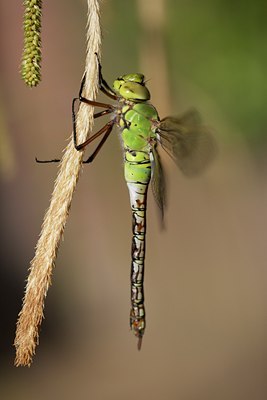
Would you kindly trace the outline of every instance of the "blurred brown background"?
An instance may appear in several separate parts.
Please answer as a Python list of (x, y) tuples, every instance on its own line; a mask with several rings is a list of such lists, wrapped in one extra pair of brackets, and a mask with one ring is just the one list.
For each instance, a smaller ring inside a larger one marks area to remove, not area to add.
[(157, 210), (151, 195), (149, 199), (146, 274), (145, 278), (147, 325), (142, 351), (137, 353), (136, 341), (128, 327), (131, 220), (127, 189), (123, 177), (121, 149), (116, 133), (112, 135), (93, 164), (84, 168), (74, 199), (47, 299), (37, 354), (30, 369), (13, 367), (15, 323), (20, 309), (28, 266), (33, 255), (44, 213), (48, 206), (57, 170), (57, 165), (37, 165), (33, 159), (59, 157), (71, 133), (71, 99), (77, 95), (84, 66), (86, 10), (86, 1), (44, 2), (42, 83), (35, 90), (26, 88), (18, 73), (22, 48), (22, 6), (16, 2), (0, 2), (0, 35), (1, 57), (0, 65), (1, 215), (1, 265), (0, 394), (3, 399), (104, 399), (260, 400), (267, 399), (266, 375), (267, 357), (266, 206), (266, 105), (267, 99), (266, 2), (259, 0), (252, 2), (221, 0), (137, 1), (108, 0), (101, 2), (103, 39), (103, 73), (110, 84), (118, 75), (136, 71), (145, 72), (154, 103), (161, 116), (180, 113), (194, 105), (212, 127), (220, 150), (217, 159), (204, 175), (187, 181), (163, 152), (162, 156), (168, 177), (168, 205), (165, 231), (160, 231)]

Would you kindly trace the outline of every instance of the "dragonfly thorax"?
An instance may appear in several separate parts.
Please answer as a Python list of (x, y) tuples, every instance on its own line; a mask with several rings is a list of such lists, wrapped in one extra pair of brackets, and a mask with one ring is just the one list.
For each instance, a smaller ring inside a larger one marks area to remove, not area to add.
[(150, 98), (150, 93), (145, 85), (144, 80), (144, 75), (139, 73), (130, 74), (124, 75), (115, 80), (113, 84), (113, 87), (116, 92), (125, 99), (129, 100), (142, 101), (148, 101)]

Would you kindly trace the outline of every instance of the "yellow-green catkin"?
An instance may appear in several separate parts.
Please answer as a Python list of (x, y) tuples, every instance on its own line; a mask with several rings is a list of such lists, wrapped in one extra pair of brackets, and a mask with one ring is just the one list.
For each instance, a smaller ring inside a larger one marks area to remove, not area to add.
[(32, 87), (37, 85), (41, 79), (40, 67), (41, 59), (41, 30), (42, 0), (24, 0), (24, 5), (25, 9), (23, 26), (24, 30), (24, 48), (22, 58), (21, 72), (22, 78), (28, 86)]

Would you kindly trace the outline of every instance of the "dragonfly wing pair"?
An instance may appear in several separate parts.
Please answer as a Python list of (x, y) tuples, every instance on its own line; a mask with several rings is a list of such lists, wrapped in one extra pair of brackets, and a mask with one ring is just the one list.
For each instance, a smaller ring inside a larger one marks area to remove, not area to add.
[[(192, 109), (182, 115), (177, 117), (170, 116), (161, 120), (158, 129), (158, 141), (162, 147), (169, 155), (184, 174), (189, 177), (200, 173), (210, 164), (216, 153), (216, 147), (214, 139), (208, 127), (202, 124), (200, 115), (196, 110)], [(164, 208), (166, 204), (166, 186), (164, 172), (161, 163), (160, 156), (155, 146), (152, 150), (152, 172), (151, 185), (153, 194), (156, 202), (159, 207), (162, 218), (164, 215)]]

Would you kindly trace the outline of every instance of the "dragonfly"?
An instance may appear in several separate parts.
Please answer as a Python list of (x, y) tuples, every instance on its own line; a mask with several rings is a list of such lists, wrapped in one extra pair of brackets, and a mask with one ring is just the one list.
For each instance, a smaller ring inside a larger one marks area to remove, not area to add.
[[(86, 77), (86, 72), (82, 80), (78, 98), (74, 98), (72, 104), (73, 138), (75, 148), (80, 152), (97, 138), (102, 137), (92, 154), (83, 163), (92, 163), (106, 141), (114, 127), (118, 128), (122, 144), (124, 161), (124, 176), (128, 187), (132, 217), (131, 274), (130, 278), (131, 286), (130, 328), (138, 339), (137, 347), (140, 351), (146, 327), (146, 315), (144, 301), (144, 275), (146, 244), (146, 220), (148, 188), (150, 184), (153, 194), (160, 211), (161, 219), (163, 220), (166, 201), (166, 187), (164, 174), (158, 149), (160, 147), (165, 150), (184, 174), (190, 176), (204, 169), (214, 156), (214, 140), (209, 129), (202, 124), (200, 116), (196, 110), (192, 109), (180, 116), (171, 116), (160, 119), (157, 110), (150, 102), (150, 93), (146, 83), (145, 76), (141, 73), (132, 73), (120, 76), (113, 83), (112, 89), (103, 77), (101, 65), (98, 60), (99, 82), (99, 88), (105, 95), (113, 100), (113, 105), (88, 99), (83, 96), (83, 89)], [(110, 119), (104, 126), (81, 144), (77, 143), (76, 117), (75, 106), (77, 102), (104, 109), (94, 114), (94, 119), (110, 114)], [(57, 162), (61, 160), (55, 159), (48, 161), (35, 160), (39, 162)]]

